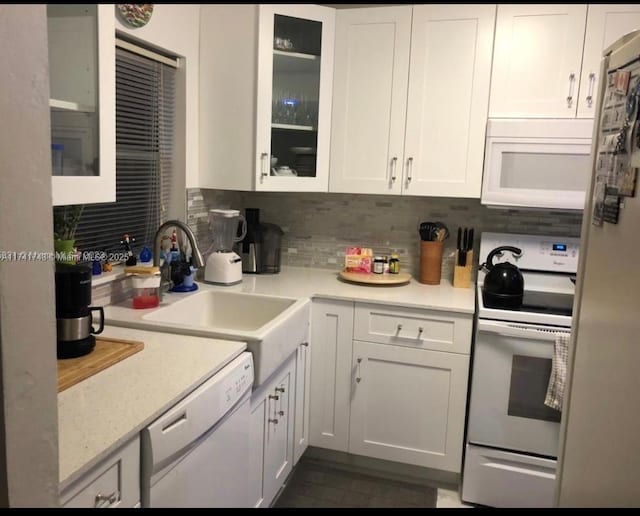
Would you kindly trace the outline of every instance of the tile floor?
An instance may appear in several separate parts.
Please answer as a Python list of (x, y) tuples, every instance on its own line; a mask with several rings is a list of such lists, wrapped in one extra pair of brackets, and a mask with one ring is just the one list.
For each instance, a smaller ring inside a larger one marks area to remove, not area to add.
[(338, 507), (363, 508), (425, 508), (448, 507), (465, 507), (460, 503), (457, 491), (446, 490), (342, 470), (312, 459), (302, 458), (299, 462), (273, 507), (303, 508), (312, 507), (331, 508)]

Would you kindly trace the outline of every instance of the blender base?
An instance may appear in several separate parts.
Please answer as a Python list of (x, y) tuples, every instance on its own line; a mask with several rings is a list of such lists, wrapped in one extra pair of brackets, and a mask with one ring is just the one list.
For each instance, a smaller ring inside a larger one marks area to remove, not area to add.
[(205, 266), (204, 281), (207, 283), (222, 285), (232, 285), (242, 282), (242, 261), (239, 255), (234, 252), (213, 252), (207, 259)]

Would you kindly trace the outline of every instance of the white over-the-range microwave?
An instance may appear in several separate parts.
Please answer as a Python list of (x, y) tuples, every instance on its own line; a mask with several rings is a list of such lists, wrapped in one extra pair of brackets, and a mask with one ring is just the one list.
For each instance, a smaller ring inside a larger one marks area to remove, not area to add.
[(488, 119), (481, 203), (485, 205), (499, 207), (517, 207), (582, 210), (591, 170), (590, 156), (593, 126), (593, 119)]

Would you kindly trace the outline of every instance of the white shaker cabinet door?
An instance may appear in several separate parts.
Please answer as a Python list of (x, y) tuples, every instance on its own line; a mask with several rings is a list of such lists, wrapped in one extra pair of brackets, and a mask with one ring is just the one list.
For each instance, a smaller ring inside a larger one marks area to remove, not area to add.
[(468, 355), (407, 348), (399, 346), (353, 341), (353, 360), (354, 390), (351, 407), (349, 453), (459, 473), (461, 467), (469, 359)]
[(489, 116), (495, 118), (575, 118), (576, 112), (587, 9), (586, 4), (499, 4), (497, 14)]
[(411, 51), (404, 160), (403, 193), (413, 195), (464, 197), (480, 198), (486, 123), (487, 118), (496, 5), (437, 5), (415, 5), (413, 12)]
[(349, 430), (349, 414), (351, 398), (351, 363), (354, 313), (354, 302), (321, 300), (314, 299), (312, 307), (311, 348), (311, 388), (310, 411), (310, 445), (330, 449), (346, 452), (348, 448)]
[(578, 118), (593, 118), (596, 107), (597, 92), (600, 78), (598, 77), (603, 51), (622, 36), (640, 28), (640, 4), (589, 4), (586, 29), (583, 60), (578, 101)]
[(338, 10), (336, 14), (336, 53), (335, 58), (329, 190), (335, 192), (381, 194), (400, 194), (403, 155), (412, 12), (411, 6)]

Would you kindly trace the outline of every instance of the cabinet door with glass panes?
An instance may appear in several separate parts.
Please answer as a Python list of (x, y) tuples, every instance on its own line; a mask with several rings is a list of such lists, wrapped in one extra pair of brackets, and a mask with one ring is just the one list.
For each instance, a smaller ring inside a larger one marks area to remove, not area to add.
[(98, 4), (47, 4), (47, 22), (49, 54), (52, 175), (52, 196), (54, 205), (99, 203), (115, 201), (115, 35), (113, 6)]
[(328, 191), (329, 145), (332, 85), (335, 9), (309, 4), (284, 5), (262, 4), (259, 9), (257, 111), (255, 189), (261, 191)]

